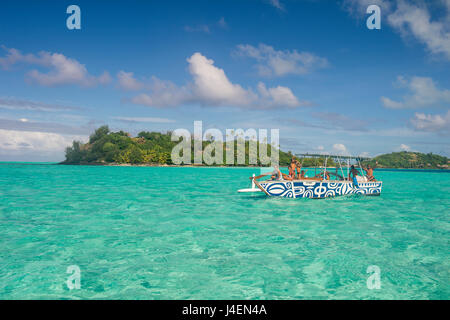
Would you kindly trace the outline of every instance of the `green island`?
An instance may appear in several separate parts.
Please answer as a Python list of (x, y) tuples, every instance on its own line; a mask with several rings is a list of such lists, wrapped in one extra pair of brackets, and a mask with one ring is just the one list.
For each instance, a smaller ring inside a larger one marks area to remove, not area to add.
[(395, 152), (387, 154), (383, 154), (375, 157), (367, 161), (365, 161), (363, 165), (369, 164), (373, 166), (377, 165), (378, 168), (387, 168), (420, 169), (449, 169), (450, 159), (444, 156), (439, 155), (431, 153), (426, 154), (418, 152), (411, 152), (404, 151), (400, 152)]
[[(74, 141), (71, 147), (66, 148), (65, 159), (61, 164), (115, 165), (173, 165), (171, 158), (171, 150), (181, 141), (171, 141), (171, 132), (163, 133), (142, 131), (135, 138), (125, 131), (111, 132), (107, 126), (102, 126), (91, 134), (87, 143), (83, 143), (79, 141)], [(380, 155), (363, 162), (363, 165), (370, 164), (379, 168), (412, 168), (435, 169), (449, 169), (450, 158), (430, 153), (426, 154), (415, 152), (409, 152), (403, 151)], [(301, 158), (303, 167), (324, 166), (325, 158)], [(279, 150), (279, 162), (281, 166), (287, 166), (290, 162), (293, 155), (291, 151), (286, 152)], [(245, 141), (245, 166), (249, 166), (249, 142)], [(327, 159), (327, 166), (332, 167), (336, 165), (332, 159)], [(223, 166), (244, 166), (237, 164), (237, 155), (235, 151), (235, 163)], [(203, 149), (213, 141), (202, 141)], [(193, 143), (191, 143), (191, 160), (194, 156)], [(267, 144), (268, 156), (272, 151), (272, 147)], [(258, 166), (262, 166), (258, 154), (257, 158)], [(258, 148), (264, 144), (258, 141)], [(237, 140), (235, 140), (234, 150), (236, 150)], [(226, 149), (226, 144), (224, 144), (224, 156)]]
[[(81, 141), (74, 141), (71, 147), (66, 148), (66, 159), (60, 164), (83, 164), (124, 165), (128, 164), (135, 165), (172, 165), (171, 153), (173, 148), (181, 141), (182, 137), (177, 141), (171, 141), (172, 133), (149, 132), (143, 131), (139, 133), (136, 137), (132, 137), (129, 133), (123, 131), (115, 132), (110, 132), (108, 126), (102, 126), (90, 135), (88, 143), (83, 144)], [(279, 155), (280, 165), (288, 165), (293, 155), (289, 152), (284, 152), (280, 150)], [(245, 141), (245, 166), (249, 166), (249, 142)], [(235, 152), (234, 164), (224, 165), (225, 166), (244, 166), (237, 164), (237, 152)], [(202, 146), (203, 150), (213, 141), (203, 141)], [(194, 159), (194, 143), (191, 143), (191, 159)], [(270, 143), (267, 147), (268, 156), (270, 156), (272, 149)], [(261, 162), (258, 154), (257, 159), (258, 164), (255, 166), (262, 166)], [(265, 146), (262, 142), (258, 142), (256, 147)], [(223, 151), (224, 156), (226, 151), (226, 145), (224, 142)], [(237, 139), (235, 142), (234, 150), (237, 150)]]

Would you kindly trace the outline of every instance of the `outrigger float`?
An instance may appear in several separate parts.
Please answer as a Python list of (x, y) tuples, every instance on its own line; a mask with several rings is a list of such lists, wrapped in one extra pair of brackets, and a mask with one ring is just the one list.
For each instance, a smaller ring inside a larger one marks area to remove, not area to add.
[[(256, 177), (251, 177), (252, 183), (252, 188), (238, 190), (238, 192), (263, 192), (268, 196), (272, 197), (295, 198), (306, 198), (319, 199), (338, 196), (354, 194), (377, 196), (381, 195), (382, 185), (382, 181), (373, 180), (369, 181), (363, 172), (360, 161), (369, 159), (371, 158), (332, 155), (314, 154), (298, 154), (295, 156), (314, 158), (325, 158), (324, 165), (320, 167), (316, 166), (314, 177), (310, 178), (306, 177), (292, 180), (281, 179), (277, 180), (256, 181), (260, 178), (274, 173), (272, 172)], [(355, 167), (359, 169), (359, 174), (351, 180), (349, 177), (351, 163), (355, 163)], [(327, 168), (327, 163), (328, 159), (333, 159), (338, 166), (331, 168)], [(330, 169), (335, 169), (333, 173)], [(317, 175), (317, 169), (320, 169)]]

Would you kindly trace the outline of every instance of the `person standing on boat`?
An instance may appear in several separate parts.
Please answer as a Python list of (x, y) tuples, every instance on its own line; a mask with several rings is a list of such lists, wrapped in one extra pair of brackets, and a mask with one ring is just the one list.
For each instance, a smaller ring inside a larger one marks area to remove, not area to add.
[(296, 166), (297, 179), (301, 179), (301, 175), (302, 169), (301, 171), (302, 165), (298, 160), (295, 162)]
[(297, 167), (295, 158), (293, 157), (292, 156), (291, 162), (288, 168), (289, 172), (289, 175), (285, 177), (287, 180), (291, 180), (295, 179), (295, 171)]
[(357, 176), (359, 175), (358, 170), (354, 167), (356, 166), (352, 165), (351, 166), (348, 178), (349, 180), (352, 179), (354, 185), (357, 186), (358, 186)]
[(353, 177), (353, 178), (359, 175), (359, 173), (357, 169), (356, 169), (354, 165), (351, 165), (349, 176), (349, 179)]

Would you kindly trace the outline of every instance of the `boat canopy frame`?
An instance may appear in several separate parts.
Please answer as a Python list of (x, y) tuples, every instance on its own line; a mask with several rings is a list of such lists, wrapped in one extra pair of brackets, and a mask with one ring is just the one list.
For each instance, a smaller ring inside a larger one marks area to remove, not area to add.
[(300, 154), (296, 154), (294, 155), (298, 157), (321, 158), (341, 159), (350, 160), (368, 160), (373, 159), (369, 157), (357, 156), (344, 156), (340, 155), (324, 154), (315, 154), (305, 153), (301, 153)]
[[(302, 165), (304, 158), (311, 158), (318, 159), (320, 158), (325, 159), (323, 169), (324, 180), (327, 172), (332, 173), (327, 171), (327, 160), (332, 159), (339, 164), (339, 165), (344, 181), (347, 181), (349, 176), (349, 168), (353, 159), (358, 166), (361, 176), (365, 177), (361, 163), (361, 161), (368, 160), (372, 159), (370, 157), (356, 156), (349, 156), (337, 155), (327, 154), (302, 153), (294, 155), (302, 159)], [(347, 162), (347, 175), (344, 175), (344, 171), (342, 165), (341, 160)], [(315, 166), (315, 172), (317, 167), (317, 163)], [(337, 166), (336, 168), (336, 176), (337, 174)]]

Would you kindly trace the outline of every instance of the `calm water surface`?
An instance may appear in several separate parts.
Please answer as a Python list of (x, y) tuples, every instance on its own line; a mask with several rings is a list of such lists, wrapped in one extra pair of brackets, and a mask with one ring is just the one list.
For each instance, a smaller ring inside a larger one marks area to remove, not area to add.
[[(0, 164), (0, 299), (312, 299), (450, 299), (450, 215), (450, 173), (376, 171), (376, 177), (384, 182), (382, 195), (378, 197), (353, 196), (322, 200), (267, 198), (263, 195), (238, 194), (235, 190), (249, 186), (248, 176), (259, 171), (253, 168), (180, 168), (73, 166), (14, 164)], [(66, 268), (77, 264), (81, 270), (81, 289), (68, 290)], [(367, 268), (372, 264), (381, 269), (381, 290), (367, 289)]]

